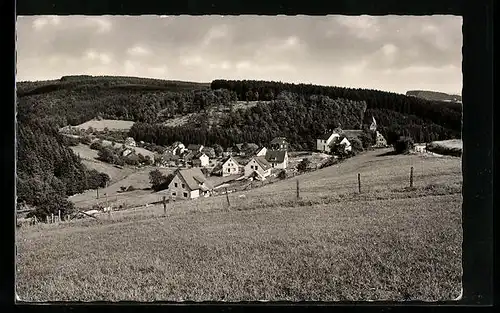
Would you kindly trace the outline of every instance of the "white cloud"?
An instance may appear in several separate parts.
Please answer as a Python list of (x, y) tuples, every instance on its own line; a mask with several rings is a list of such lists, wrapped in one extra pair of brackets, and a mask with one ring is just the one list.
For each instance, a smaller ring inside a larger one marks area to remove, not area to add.
[(112, 28), (112, 22), (108, 19), (105, 17), (85, 17), (85, 24), (93, 27), (97, 27), (98, 34), (99, 33), (104, 33), (109, 32)]
[(127, 54), (134, 56), (146, 56), (151, 54), (151, 51), (148, 49), (144, 47), (139, 45), (135, 45), (127, 50)]
[(378, 22), (375, 16), (362, 15), (360, 16), (336, 16), (338, 23), (350, 29), (351, 33), (357, 37), (363, 39), (374, 39), (374, 37), (378, 35), (380, 30)]
[(201, 65), (203, 63), (203, 59), (199, 56), (197, 55), (195, 56), (182, 56), (180, 59), (180, 63), (185, 66)]
[(51, 16), (45, 16), (37, 17), (32, 23), (32, 28), (33, 28), (37, 31), (42, 29), (46, 26), (49, 25), (56, 26), (60, 24), (61, 20), (62, 19), (58, 16), (55, 15)]
[(88, 59), (94, 61), (98, 61), (103, 64), (107, 64), (111, 63), (111, 57), (108, 55), (109, 54), (96, 52), (96, 51), (91, 49), (86, 51), (85, 56)]
[(218, 39), (223, 38), (227, 36), (229, 32), (228, 26), (224, 24), (222, 25), (214, 26), (208, 31), (203, 40), (203, 45), (205, 45), (205, 46), (210, 44), (214, 41)]

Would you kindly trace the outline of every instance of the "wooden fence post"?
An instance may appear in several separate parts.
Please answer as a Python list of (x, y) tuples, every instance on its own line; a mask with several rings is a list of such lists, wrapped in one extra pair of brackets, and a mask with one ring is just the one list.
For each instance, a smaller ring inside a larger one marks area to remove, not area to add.
[(410, 188), (413, 188), (413, 168), (414, 170), (413, 165), (410, 170)]
[(361, 193), (361, 184), (360, 173), (358, 173), (358, 192)]
[(227, 203), (229, 208), (230, 205), (230, 202), (228, 194), (228, 190), (226, 186), (225, 190)]
[(58, 221), (60, 224), (61, 220), (61, 212), (62, 211), (58, 210)]
[(167, 197), (163, 196), (163, 205), (164, 215), (166, 218), (166, 198)]
[(299, 181), (297, 178), (296, 183), (296, 196), (297, 200), (300, 199), (300, 190), (299, 185)]
[(99, 188), (98, 186), (96, 190), (97, 194), (97, 199), (99, 199)]

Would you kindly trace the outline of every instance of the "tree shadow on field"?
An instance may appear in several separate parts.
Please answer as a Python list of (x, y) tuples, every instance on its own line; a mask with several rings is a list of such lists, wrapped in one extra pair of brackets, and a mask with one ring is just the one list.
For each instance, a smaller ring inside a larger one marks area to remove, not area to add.
[(390, 151), (382, 153), (375, 155), (378, 157), (389, 156), (398, 155), (398, 154), (395, 150), (391, 150), (393, 151)]

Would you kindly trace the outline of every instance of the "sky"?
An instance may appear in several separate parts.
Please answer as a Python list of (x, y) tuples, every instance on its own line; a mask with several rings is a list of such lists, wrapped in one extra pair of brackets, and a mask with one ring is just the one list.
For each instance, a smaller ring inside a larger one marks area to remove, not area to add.
[(210, 82), (215, 79), (250, 79), (374, 89), (403, 93), (409, 90), (429, 90), (460, 94), (462, 89), (462, 18), (458, 16), (345, 16), (339, 15), (317, 16), (187, 16), (164, 16), (156, 15), (134, 16), (17, 16), (17, 81), (58, 79), (66, 75), (118, 75), (201, 82)]

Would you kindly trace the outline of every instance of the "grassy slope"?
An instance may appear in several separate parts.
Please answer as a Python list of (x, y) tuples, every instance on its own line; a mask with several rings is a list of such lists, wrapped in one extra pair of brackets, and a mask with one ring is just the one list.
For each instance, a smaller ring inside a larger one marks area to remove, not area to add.
[[(232, 210), (224, 209), (225, 196), (178, 203), (169, 207), (168, 218), (161, 218), (161, 206), (136, 211), (127, 215), (114, 214), (111, 220), (102, 219), (71, 222), (59, 225), (42, 225), (21, 230), (18, 234), (17, 290), (21, 298), (34, 301), (57, 300), (261, 300), (321, 300), (412, 299), (435, 300), (451, 299), (459, 294), (461, 275), (461, 159), (449, 157), (393, 156), (376, 156), (381, 152), (371, 152), (339, 165), (301, 176), (302, 201), (293, 200), (295, 181), (290, 180), (242, 193), (231, 194)], [(415, 190), (404, 192), (410, 165), (415, 167)], [(353, 193), (357, 171), (363, 176), (363, 195)]]

